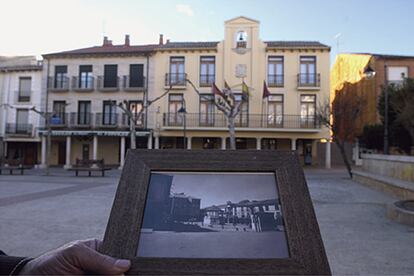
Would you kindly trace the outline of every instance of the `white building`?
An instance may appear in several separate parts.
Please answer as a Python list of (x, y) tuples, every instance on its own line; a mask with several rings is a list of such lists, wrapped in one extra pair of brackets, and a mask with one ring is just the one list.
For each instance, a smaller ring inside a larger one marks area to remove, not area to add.
[(37, 134), (37, 129), (41, 123), (41, 117), (31, 109), (41, 110), (42, 103), (44, 103), (44, 93), (42, 93), (42, 63), (37, 60), (35, 56), (24, 56), (18, 57), (0, 58), (0, 137), (2, 146), (0, 150), (1, 155), (11, 159), (22, 158), (25, 164), (33, 165), (38, 163), (38, 153), (40, 149), (40, 140)]

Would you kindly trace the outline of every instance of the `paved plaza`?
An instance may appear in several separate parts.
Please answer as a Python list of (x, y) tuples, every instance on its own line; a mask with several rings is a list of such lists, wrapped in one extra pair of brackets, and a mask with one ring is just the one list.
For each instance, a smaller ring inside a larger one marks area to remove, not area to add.
[[(110, 211), (120, 174), (117, 170), (110, 171), (107, 177), (77, 177), (60, 169), (53, 169), (49, 177), (42, 176), (43, 171), (33, 170), (24, 175), (0, 175), (0, 249), (11, 255), (34, 256), (72, 240), (94, 237), (102, 239)], [(414, 274), (414, 228), (402, 225), (389, 220), (385, 216), (386, 205), (396, 200), (395, 199), (351, 181), (343, 169), (324, 170), (308, 169), (306, 175), (332, 272), (337, 275), (349, 274), (372, 275), (401, 275)]]

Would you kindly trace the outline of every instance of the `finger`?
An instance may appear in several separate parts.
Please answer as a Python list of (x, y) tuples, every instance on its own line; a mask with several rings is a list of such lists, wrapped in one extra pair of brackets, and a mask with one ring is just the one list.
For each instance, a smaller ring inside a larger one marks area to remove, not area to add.
[(82, 270), (85, 272), (95, 273), (100, 274), (117, 275), (125, 273), (130, 267), (131, 264), (129, 260), (119, 259), (113, 258), (109, 256), (101, 254), (94, 250), (88, 247), (84, 246), (79, 248), (80, 252), (74, 256), (77, 260), (77, 262)]
[(102, 241), (94, 238), (95, 239), (90, 239), (82, 240), (78, 241), (78, 243), (86, 245), (88, 247), (97, 251), (99, 251), (99, 250), (102, 245)]

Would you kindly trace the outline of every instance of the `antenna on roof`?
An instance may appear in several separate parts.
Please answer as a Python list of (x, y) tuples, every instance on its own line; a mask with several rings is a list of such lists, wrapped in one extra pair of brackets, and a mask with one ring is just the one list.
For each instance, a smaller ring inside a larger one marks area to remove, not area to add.
[(339, 52), (340, 38), (341, 38), (342, 34), (343, 33), (337, 33), (334, 37), (334, 38), (336, 41), (336, 52), (338, 53), (336, 53), (338, 56)]

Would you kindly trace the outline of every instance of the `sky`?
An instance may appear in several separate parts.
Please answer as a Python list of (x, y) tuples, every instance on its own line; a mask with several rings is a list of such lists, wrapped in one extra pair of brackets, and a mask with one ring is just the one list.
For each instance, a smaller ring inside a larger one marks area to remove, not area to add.
[(414, 8), (414, 1), (408, 0), (260, 0), (115, 0), (0, 0), (0, 4), (2, 12), (0, 18), (0, 56), (23, 55), (36, 55), (93, 46), (101, 45), (104, 34), (116, 44), (123, 43), (125, 33), (131, 35), (131, 44), (157, 43), (160, 32), (171, 41), (218, 41), (224, 38), (224, 21), (242, 15), (261, 21), (260, 34), (262, 40), (317, 40), (332, 47), (332, 58), (339, 52), (364, 52), (409, 55), (414, 55), (414, 36), (410, 34), (414, 27), (412, 12)]

